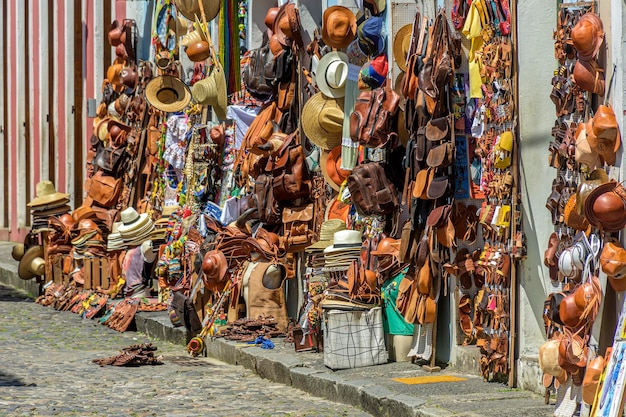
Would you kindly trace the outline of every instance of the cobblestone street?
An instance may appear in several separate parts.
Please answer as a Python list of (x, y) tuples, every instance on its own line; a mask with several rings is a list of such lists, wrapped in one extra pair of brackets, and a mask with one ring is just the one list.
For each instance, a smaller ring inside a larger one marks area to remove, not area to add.
[[(84, 320), (75, 314), (41, 306), (9, 287), (0, 284), (0, 408), (0, 416), (161, 416), (355, 416), (370, 416), (357, 408), (318, 399), (296, 389), (262, 379), (243, 367), (229, 365), (209, 358), (193, 358), (187, 355), (184, 347), (156, 340), (150, 340), (147, 336), (133, 332), (119, 333), (93, 320)], [(124, 346), (151, 341), (158, 349), (156, 353), (163, 356), (164, 365), (132, 367), (99, 366), (91, 360), (116, 355)]]

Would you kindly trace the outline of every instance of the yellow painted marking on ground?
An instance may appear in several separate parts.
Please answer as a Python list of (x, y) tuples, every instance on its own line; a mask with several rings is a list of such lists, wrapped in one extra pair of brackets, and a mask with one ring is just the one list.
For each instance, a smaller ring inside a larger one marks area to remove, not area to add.
[(468, 379), (454, 376), (444, 375), (434, 375), (432, 376), (409, 377), (407, 378), (393, 378), (393, 380), (402, 383), (411, 385), (426, 384), (436, 383), (464, 381)]

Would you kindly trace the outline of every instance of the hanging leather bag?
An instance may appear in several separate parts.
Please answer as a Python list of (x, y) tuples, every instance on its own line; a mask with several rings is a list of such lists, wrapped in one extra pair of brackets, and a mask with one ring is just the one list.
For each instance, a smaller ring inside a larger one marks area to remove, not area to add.
[(122, 179), (106, 175), (103, 171), (98, 171), (94, 176), (89, 179), (88, 178), (87, 187), (88, 196), (93, 199), (94, 202), (100, 206), (107, 208), (111, 208), (116, 204), (122, 188)]
[(399, 203), (398, 194), (396, 188), (387, 178), (383, 168), (378, 162), (370, 162), (363, 164), (357, 165), (349, 176), (347, 182), (353, 203), (360, 215), (378, 215), (389, 214), (397, 210)]
[(281, 201), (288, 201), (309, 196), (311, 188), (311, 184), (305, 162), (303, 149), (297, 138), (297, 133), (294, 132), (285, 139), (280, 149), (274, 154), (269, 159), (266, 171), (271, 173), (273, 177), (272, 183), (273, 193), (276, 200)]
[(362, 91), (358, 97), (353, 112), (350, 116), (350, 135), (352, 140), (366, 147), (378, 148), (384, 146), (389, 142), (393, 135), (397, 135), (392, 128), (394, 119), (397, 113), (400, 96), (391, 88), (389, 80), (383, 86), (370, 91)]

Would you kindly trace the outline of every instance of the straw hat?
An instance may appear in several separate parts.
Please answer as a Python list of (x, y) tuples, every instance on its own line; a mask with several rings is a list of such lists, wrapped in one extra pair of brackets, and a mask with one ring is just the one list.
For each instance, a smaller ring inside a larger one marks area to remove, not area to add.
[(331, 187), (337, 191), (339, 191), (342, 183), (347, 179), (351, 172), (351, 171), (341, 169), (341, 155), (342, 149), (341, 145), (337, 145), (329, 152), (325, 150), (321, 153), (320, 164), (325, 180)]
[(362, 244), (362, 235), (360, 231), (356, 230), (342, 230), (334, 233), (333, 238), (333, 244), (325, 249), (324, 250), (324, 254), (329, 254), (337, 252), (341, 252), (360, 251)]
[(62, 193), (56, 191), (54, 184), (48, 180), (44, 180), (37, 183), (36, 188), (36, 197), (27, 204), (28, 207), (34, 207), (47, 205), (51, 203), (58, 202), (67, 199), (70, 195)]
[(151, 105), (159, 110), (166, 112), (178, 112), (183, 110), (189, 103), (191, 99), (191, 92), (184, 82), (179, 78), (171, 76), (158, 76), (151, 80), (146, 87), (145, 93), (146, 99)]
[(17, 243), (19, 244), (14, 245), (12, 249), (12, 254), (11, 252), (12, 258), (16, 261), (20, 261), (24, 255), (26, 249), (24, 243)]
[(325, 43), (331, 47), (341, 49), (347, 47), (355, 38), (357, 30), (356, 16), (347, 8), (343, 6), (333, 6), (328, 8), (323, 12), (322, 34), (322, 38)]
[(306, 251), (312, 251), (318, 249), (325, 249), (333, 244), (334, 238), (335, 233), (346, 229), (346, 224), (344, 221), (337, 219), (330, 219), (332, 220), (327, 220), (322, 223), (320, 231), (320, 236), (318, 241), (306, 248)]
[(560, 383), (564, 383), (567, 379), (567, 373), (564, 369), (560, 367), (558, 362), (560, 341), (556, 339), (551, 339), (544, 343), (539, 349), (539, 353), (538, 357), (539, 361), (539, 365), (543, 372), (549, 375), (556, 377)]
[(401, 27), (396, 34), (394, 38), (393, 45), (393, 56), (399, 68), (405, 73), (407, 68), (406, 63), (413, 29), (412, 24), (408, 24)]
[(198, 16), (196, 16), (194, 27), (194, 30), (188, 33), (181, 37), (180, 44), (185, 47), (197, 42), (207, 42), (208, 44), (208, 39), (205, 32), (202, 27), (201, 23)]
[(18, 272), (19, 277), (24, 280), (28, 280), (38, 276), (42, 276), (45, 272), (45, 263), (43, 246), (37, 245), (29, 248), (24, 254), (19, 263)]
[(214, 110), (217, 116), (222, 120), (226, 120), (227, 94), (227, 89), (225, 76), (223, 68), (219, 63), (215, 63), (210, 75), (206, 78), (197, 82), (193, 85), (191, 93), (194, 99), (198, 104), (211, 106)]
[(120, 213), (120, 217), (123, 224), (118, 227), (118, 232), (126, 241), (134, 238), (142, 231), (150, 226), (152, 222), (148, 213), (139, 214), (133, 207), (128, 207)]
[[(193, 21), (197, 17), (201, 18), (201, 11), (197, 0), (174, 0), (174, 3), (178, 12), (188, 19)], [(219, 14), (221, 1), (217, 0), (202, 0), (202, 4), (206, 20), (208, 22), (214, 19)]]
[(329, 150), (341, 144), (344, 116), (343, 107), (344, 101), (342, 98), (336, 99), (326, 97), (321, 93), (317, 93), (306, 102), (302, 112), (301, 121), (304, 132), (311, 142), (323, 149)]
[(320, 91), (326, 96), (336, 98), (345, 96), (345, 87), (348, 76), (348, 57), (345, 53), (333, 51), (326, 54), (319, 61), (316, 72), (316, 83)]

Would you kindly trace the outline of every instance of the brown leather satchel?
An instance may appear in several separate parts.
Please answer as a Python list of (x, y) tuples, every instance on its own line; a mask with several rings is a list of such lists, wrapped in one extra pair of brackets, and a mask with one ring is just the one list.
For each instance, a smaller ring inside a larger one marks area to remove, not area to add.
[(437, 110), (445, 106), (444, 100), (440, 100), (440, 96), (451, 79), (453, 72), (453, 66), (452, 59), (450, 55), (450, 38), (448, 22), (444, 10), (436, 16), (432, 29), (432, 36), (429, 41), (423, 68), (419, 75), (419, 89), (424, 92), (427, 106), (429, 113), (434, 115), (440, 114)]
[(122, 180), (123, 179), (105, 175), (102, 171), (98, 171), (94, 176), (89, 179), (86, 188), (88, 192), (88, 196), (93, 199), (94, 202), (99, 205), (106, 208), (111, 208), (116, 204), (122, 188)]
[(363, 164), (357, 165), (349, 176), (347, 182), (348, 188), (351, 194), (351, 199), (357, 210), (362, 215), (379, 215), (392, 213), (399, 207), (399, 200), (397, 191), (393, 183), (389, 181), (382, 166), (376, 162), (371, 162)]
[(272, 177), (265, 174), (259, 174), (254, 181), (254, 200), (258, 213), (259, 220), (267, 224), (279, 224), (281, 220), (281, 211), (272, 191)]
[(275, 63), (273, 54), (269, 47), (269, 42), (260, 48), (252, 50), (248, 53), (248, 61), (243, 72), (243, 82), (250, 94), (256, 99), (265, 101), (273, 97), (276, 92), (273, 76), (269, 78), (265, 75), (271, 74), (273, 75), (275, 71)]
[(400, 97), (391, 87), (391, 83), (387, 80), (383, 86), (370, 91), (362, 91), (358, 97), (353, 112), (350, 116), (350, 135), (352, 140), (366, 147), (378, 148), (384, 146), (389, 142), (393, 135), (397, 135), (392, 128), (395, 117), (397, 113)]
[(284, 207), (282, 214), (282, 219), (284, 230), (282, 239), (284, 247), (287, 253), (292, 253), (299, 252), (303, 250), (312, 243), (314, 235), (312, 227), (313, 215), (313, 204), (301, 207)]
[(282, 112), (277, 107), (276, 103), (272, 101), (261, 110), (255, 118), (246, 132), (242, 142), (242, 147), (250, 152), (258, 154), (263, 152), (257, 147), (266, 143), (267, 143), (274, 131), (274, 124), (281, 120)]
[(309, 196), (311, 189), (311, 183), (305, 162), (304, 153), (301, 145), (297, 139), (297, 133), (293, 133), (285, 139), (280, 149), (274, 154), (269, 159), (266, 171), (271, 173), (273, 177), (272, 183), (273, 193), (276, 200), (281, 201), (288, 201)]

